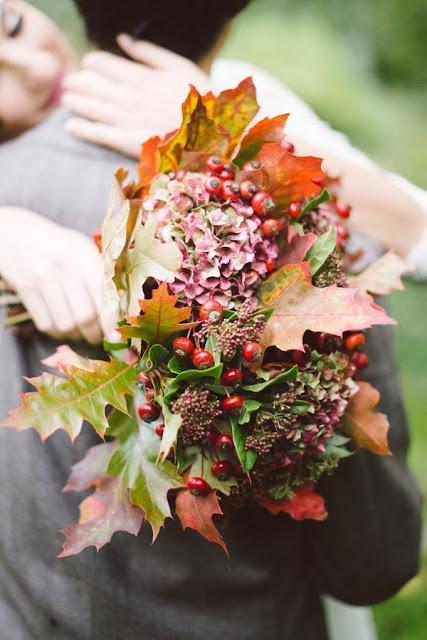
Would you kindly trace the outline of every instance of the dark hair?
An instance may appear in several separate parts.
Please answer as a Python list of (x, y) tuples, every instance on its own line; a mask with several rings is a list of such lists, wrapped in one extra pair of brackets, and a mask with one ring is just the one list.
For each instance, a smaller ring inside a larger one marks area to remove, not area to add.
[(116, 35), (123, 32), (164, 47), (194, 61), (201, 59), (212, 47), (227, 22), (249, 4), (250, 0), (74, 0), (85, 22), (88, 37), (99, 47), (108, 51), (117, 52)]

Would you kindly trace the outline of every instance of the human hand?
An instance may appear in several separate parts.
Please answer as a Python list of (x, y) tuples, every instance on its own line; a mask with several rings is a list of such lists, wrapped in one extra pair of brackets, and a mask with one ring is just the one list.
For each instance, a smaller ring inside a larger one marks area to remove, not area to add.
[(137, 63), (106, 52), (91, 52), (83, 58), (81, 71), (69, 75), (65, 81), (65, 92), (62, 103), (79, 117), (70, 119), (66, 124), (66, 129), (75, 136), (90, 143), (104, 145), (129, 156), (138, 157), (141, 143), (151, 135), (163, 135), (177, 128), (181, 119), (181, 105), (188, 93), (190, 83), (203, 93), (210, 90), (209, 76), (194, 63), (183, 57), (148, 42), (134, 40), (129, 36), (123, 34), (118, 37), (119, 46)]
[(84, 339), (93, 345), (102, 341), (102, 333), (98, 318), (98, 309), (101, 293), (103, 274), (102, 258), (91, 240), (79, 232), (62, 227), (28, 210), (2, 206), (0, 210), (0, 273), (10, 289), (16, 291), (22, 303), (26, 308), (38, 330), (59, 339), (68, 338), (75, 340)]

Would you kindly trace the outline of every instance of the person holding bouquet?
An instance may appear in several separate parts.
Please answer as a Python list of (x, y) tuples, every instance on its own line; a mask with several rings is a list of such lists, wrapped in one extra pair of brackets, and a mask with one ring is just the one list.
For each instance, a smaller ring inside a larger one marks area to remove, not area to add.
[[(256, 510), (249, 510), (230, 526), (233, 573), (217, 551), (200, 544), (191, 534), (181, 539), (172, 525), (166, 529), (163, 542), (149, 550), (145, 536), (124, 543), (120, 536), (98, 558), (90, 552), (59, 567), (53, 560), (56, 541), (50, 534), (65, 520), (72, 520), (75, 502), (67, 501), (67, 512), (54, 496), (64, 481), (72, 455), (59, 435), (43, 449), (33, 433), (25, 433), (25, 445), (11, 432), (1, 433), (5, 493), (3, 522), (8, 522), (0, 543), (4, 569), (5, 619), (16, 635), (42, 637), (117, 637), (118, 633), (137, 638), (143, 631), (150, 637), (212, 637), (278, 637), (301, 638), (326, 637), (318, 596), (323, 591), (354, 604), (371, 603), (392, 595), (416, 570), (419, 529), (419, 498), (405, 464), (406, 426), (396, 379), (393, 370), (390, 336), (384, 329), (373, 333), (372, 348), (377, 369), (371, 372), (382, 392), (385, 406), (391, 418), (393, 459), (374, 459), (369, 454), (357, 453), (324, 488), (332, 515), (329, 521), (320, 525), (298, 525), (289, 521), (275, 521)], [(123, 163), (123, 158), (71, 142), (62, 133), (62, 123), (59, 119), (5, 147), (1, 160), (8, 169), (8, 182), (1, 194), (3, 202), (42, 211), (52, 219), (87, 234), (99, 223), (102, 212), (99, 202), (115, 165)], [(13, 376), (20, 368), (25, 375), (38, 372), (40, 359), (54, 350), (55, 343), (38, 334), (17, 344), (4, 335), (2, 350), (13, 374), (2, 381), (3, 406), (8, 405), (14, 392)], [(124, 7), (113, 3), (103, 28), (114, 32)], [(135, 4), (129, 2), (129, 27), (141, 17)], [(33, 504), (33, 529), (25, 525)], [(90, 25), (91, 8), (80, 5)], [(22, 166), (30, 167), (26, 181), (21, 180)], [(205, 19), (202, 24), (218, 28), (219, 24)], [(20, 241), (27, 231), (25, 224), (18, 235)], [(30, 619), (32, 631), (24, 631)], [(37, 560), (37, 573), (31, 570)]]

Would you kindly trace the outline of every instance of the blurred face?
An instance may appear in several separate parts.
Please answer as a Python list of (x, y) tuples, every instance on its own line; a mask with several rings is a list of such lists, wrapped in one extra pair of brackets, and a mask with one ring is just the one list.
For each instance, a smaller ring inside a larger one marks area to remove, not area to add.
[(60, 31), (49, 18), (26, 2), (19, 0), (0, 0), (0, 138), (4, 139), (12, 137), (39, 123), (58, 105), (62, 91), (62, 81), (65, 74), (73, 64), (73, 54), (70, 46)]

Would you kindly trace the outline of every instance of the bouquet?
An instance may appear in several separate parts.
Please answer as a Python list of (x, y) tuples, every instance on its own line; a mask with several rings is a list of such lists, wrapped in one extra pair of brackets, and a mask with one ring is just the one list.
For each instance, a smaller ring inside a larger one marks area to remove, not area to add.
[(113, 194), (101, 233), (96, 238), (106, 264), (102, 313), (118, 317), (116, 340), (104, 340), (109, 359), (96, 361), (83, 358), (64, 345), (45, 364), (58, 369), (61, 375), (46, 373), (30, 381), (36, 390), (22, 396), (22, 406), (11, 413), (2, 426), (36, 429), (43, 439), (62, 428), (74, 441), (86, 420), (100, 437), (100, 443), (90, 449), (83, 460), (74, 466), (65, 491), (95, 490), (81, 504), (79, 523), (66, 527), (63, 558), (92, 545), (101, 549), (117, 530), (137, 535), (144, 520), (150, 523), (155, 540), (166, 519), (176, 514), (184, 529), (190, 527), (228, 552), (218, 525), (222, 515), (233, 518), (250, 501), (274, 514), (285, 513), (293, 518), (323, 520), (327, 515), (324, 499), (315, 490), (320, 476), (333, 473), (340, 461), (362, 446), (379, 455), (391, 455), (387, 443), (388, 418), (375, 411), (380, 394), (360, 378), (367, 361), (364, 330), (374, 325), (395, 323), (371, 297), (401, 287), (400, 276), (408, 267), (391, 252), (354, 277), (347, 274), (353, 258), (346, 249), (348, 233), (344, 224), (352, 209), (338, 198), (339, 184), (322, 172), (320, 158), (297, 156), (284, 131), (287, 115), (265, 119), (248, 129), (259, 108), (251, 78), (232, 90), (201, 96), (193, 87), (184, 103), (181, 128), (162, 139), (155, 137), (142, 144), (137, 182), (129, 182), (125, 170), (117, 171)]

